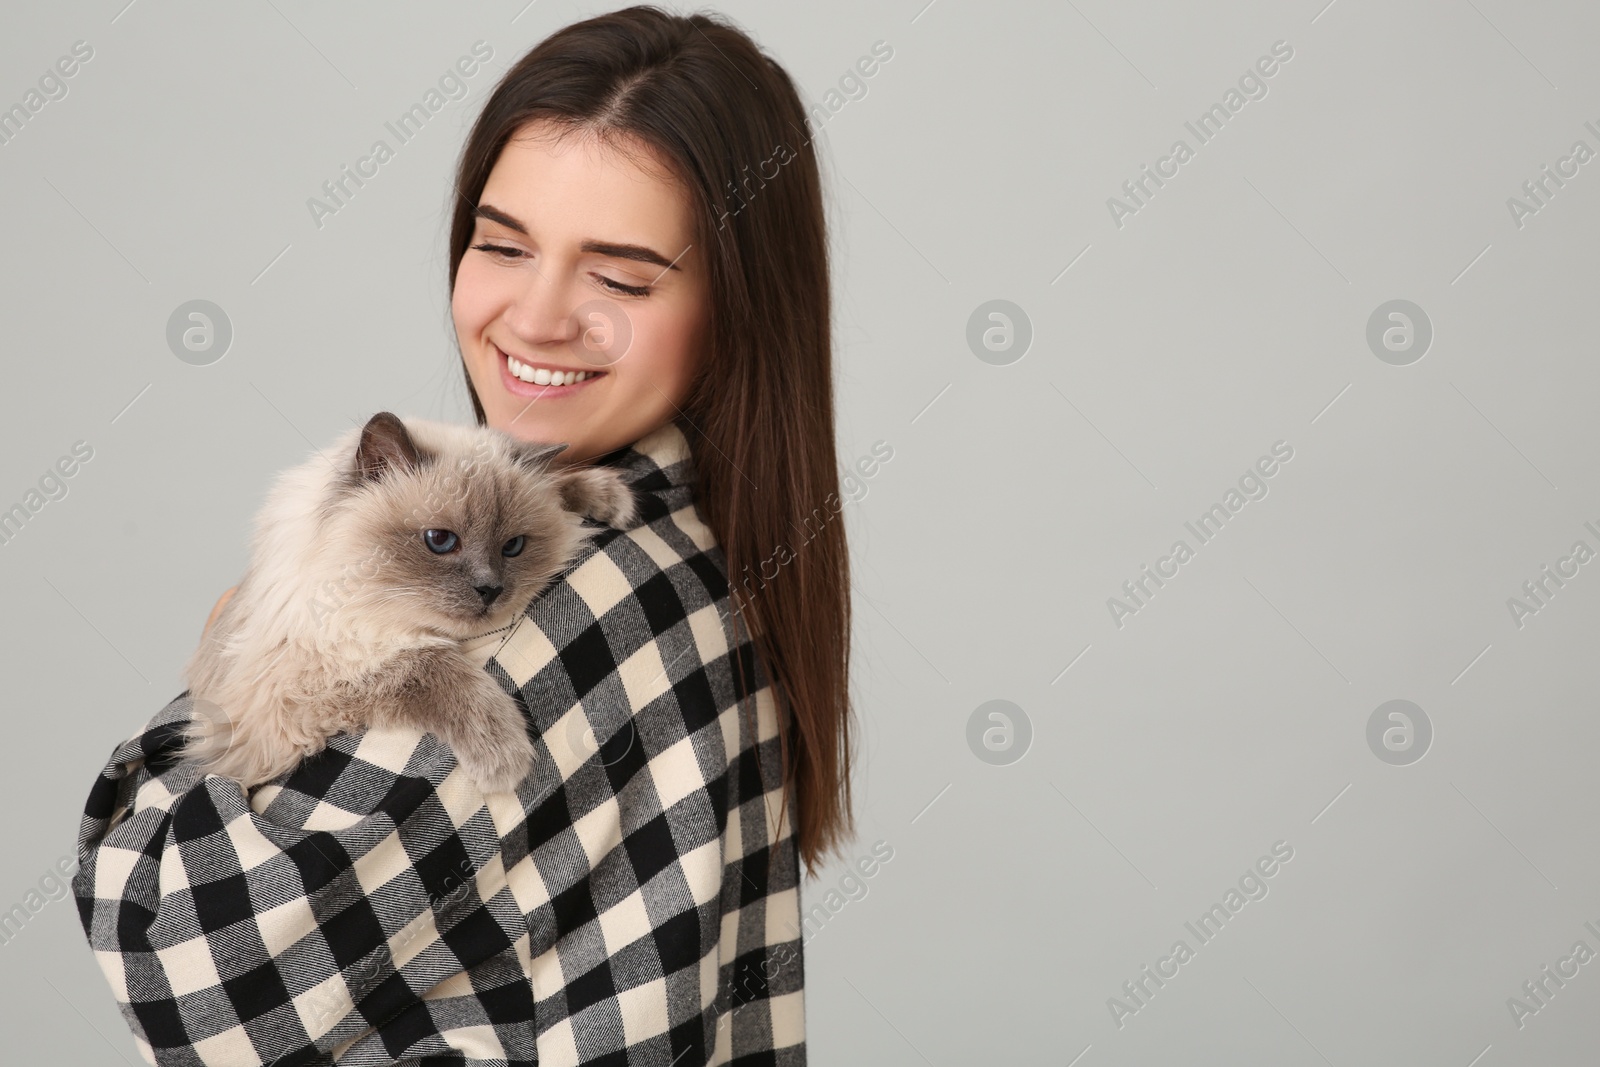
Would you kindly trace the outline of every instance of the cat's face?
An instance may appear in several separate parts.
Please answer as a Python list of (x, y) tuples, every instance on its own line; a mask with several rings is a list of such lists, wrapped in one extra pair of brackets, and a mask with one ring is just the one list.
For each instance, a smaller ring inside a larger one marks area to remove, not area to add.
[(352, 576), (338, 610), (371, 613), (381, 626), (386, 619), (409, 629), (423, 627), (456, 638), (472, 637), (507, 624), (563, 569), (579, 542), (580, 519), (565, 510), (549, 461), (561, 447), (529, 445), (489, 429), (453, 427), (450, 437), (424, 442), (393, 415), (382, 413), (367, 423), (354, 457), (339, 486), (341, 520), (330, 531), (331, 549), (348, 556), (345, 568)]

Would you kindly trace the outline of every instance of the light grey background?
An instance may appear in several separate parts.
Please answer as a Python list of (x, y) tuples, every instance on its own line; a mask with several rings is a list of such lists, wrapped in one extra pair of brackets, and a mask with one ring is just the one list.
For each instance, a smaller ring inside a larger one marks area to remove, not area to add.
[[(840, 460), (885, 440), (895, 451), (847, 513), (856, 591), (854, 683), (861, 717), (858, 856), (883, 839), (895, 855), (807, 941), (807, 1013), (813, 1063), (1506, 1065), (1591, 1062), (1600, 1031), (1600, 962), (1591, 962), (1519, 1029), (1506, 1002), (1600, 923), (1600, 855), (1594, 835), (1599, 563), (1590, 563), (1519, 629), (1506, 602), (1600, 523), (1593, 319), (1600, 162), (1590, 162), (1520, 228), (1506, 202), (1600, 124), (1599, 11), (1577, 2), (1019, 3), (725, 3), (816, 102), (880, 39), (895, 52), (821, 134), (834, 244)], [(1, 910), (19, 902), (72, 843), (87, 787), (113, 747), (172, 697), (211, 603), (243, 570), (248, 523), (272, 474), (378, 409), (467, 420), (444, 294), (449, 171), (493, 79), (538, 39), (599, 9), (555, 1), (423, 5), (114, 1), (9, 9), (0, 36), (0, 104), (11, 105), (78, 39), (95, 55), (0, 153), (7, 247), (0, 307), (6, 328), (0, 508), (15, 502), (79, 439), (95, 456), (0, 554), (9, 723)], [(0, 952), (8, 1061), (112, 1064), (137, 1059), (68, 899), (49, 902)], [(479, 39), (495, 50), (487, 71), (319, 230), (305, 204)], [(1252, 500), (1120, 629), (1106, 603), (1159, 557), (1278, 440), (1295, 452)], [(191, 298), (217, 302), (236, 332), (228, 355), (205, 368), (179, 362), (163, 340), (168, 315)], [(1436, 333), (1421, 361), (1393, 367), (1366, 346), (1367, 317), (1392, 298), (1420, 304)], [(1393, 767), (1367, 747), (1367, 718), (1391, 698), (1423, 707), (1435, 733), (1422, 761)], [(968, 716), (994, 698), (1021, 706), (1034, 732), (1024, 759), (995, 767), (968, 750)], [(967, 348), (968, 316), (994, 298), (1022, 307), (1035, 337), (1021, 360), (994, 367)], [(1295, 853), (1209, 945), (1185, 930), (1279, 840)], [(1280, 40), (1294, 55), (1207, 145), (1185, 129)], [(1196, 155), (1120, 228), (1106, 202), (1181, 137)], [(1196, 954), (1119, 1028), (1107, 1003), (1182, 937)], [(804, 887), (807, 907), (849, 884), (841, 863)]]

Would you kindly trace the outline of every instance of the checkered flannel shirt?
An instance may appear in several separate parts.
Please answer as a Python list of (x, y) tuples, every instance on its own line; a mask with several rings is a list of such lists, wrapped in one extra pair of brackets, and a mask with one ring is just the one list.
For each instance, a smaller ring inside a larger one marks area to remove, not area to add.
[(747, 639), (734, 644), (723, 555), (693, 505), (689, 442), (671, 423), (597, 461), (624, 471), (642, 514), (629, 529), (599, 528), (583, 554), (484, 657), (485, 667), (526, 708), (537, 752), (534, 770), (515, 793), (481, 794), (434, 735), (394, 727), (334, 736), (326, 751), (246, 796), (231, 779), (199, 776), (173, 756), (192, 705), (185, 691), (114, 752), (86, 801), (73, 886), (84, 931), (146, 1061), (160, 1065), (441, 1064), (498, 1065), (804, 1065), (803, 943), (792, 802), (781, 806), (778, 722), (772, 691)]

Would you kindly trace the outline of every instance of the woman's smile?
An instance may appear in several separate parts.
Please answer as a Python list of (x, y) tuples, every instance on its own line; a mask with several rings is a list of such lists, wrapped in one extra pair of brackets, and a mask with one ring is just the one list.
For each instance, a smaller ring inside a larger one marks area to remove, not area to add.
[(491, 341), (486, 343), (501, 368), (500, 380), (503, 388), (512, 395), (537, 399), (562, 399), (576, 396), (604, 376), (605, 372), (587, 368), (581, 370), (551, 362), (536, 360), (521, 360), (506, 353)]

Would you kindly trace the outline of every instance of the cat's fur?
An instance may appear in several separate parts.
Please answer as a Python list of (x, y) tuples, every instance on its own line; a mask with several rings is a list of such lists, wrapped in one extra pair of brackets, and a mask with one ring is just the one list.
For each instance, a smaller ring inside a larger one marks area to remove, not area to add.
[[(486, 793), (513, 789), (530, 771), (533, 751), (521, 709), (492, 677), (463, 653), (463, 640), (506, 626), (571, 562), (590, 534), (579, 515), (626, 527), (637, 513), (633, 493), (619, 473), (605, 466), (554, 468), (552, 458), (567, 446), (523, 443), (497, 430), (378, 413), (363, 428), (346, 432), (330, 450), (280, 475), (256, 520), (250, 565), (184, 671), (198, 713), (186, 736), (185, 753), (205, 771), (233, 778), (245, 788), (272, 780), (323, 748), (330, 735), (399, 723), (436, 734)], [(423, 540), (428, 530), (454, 532), (454, 550), (436, 555)], [(518, 535), (525, 537), (520, 554), (508, 557), (501, 550)], [(504, 587), (486, 604), (484, 591)]]

